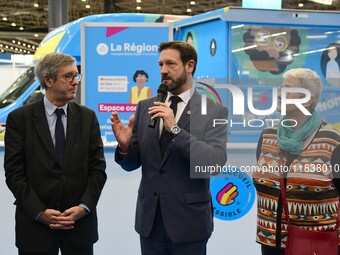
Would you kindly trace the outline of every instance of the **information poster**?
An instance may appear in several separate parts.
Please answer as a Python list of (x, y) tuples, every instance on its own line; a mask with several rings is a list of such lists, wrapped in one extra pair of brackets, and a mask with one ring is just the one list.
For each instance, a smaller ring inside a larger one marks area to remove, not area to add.
[[(228, 142), (237, 143), (257, 143), (261, 132), (264, 128), (276, 125), (282, 116), (276, 111), (277, 93), (283, 80), (282, 75), (287, 71), (294, 68), (308, 68), (314, 70), (322, 79), (323, 89), (319, 104), (316, 109), (325, 121), (340, 129), (340, 122), (338, 116), (340, 109), (340, 27), (336, 21), (338, 17), (321, 13), (302, 13), (260, 10), (247, 11), (247, 10), (227, 8), (223, 12), (211, 13), (210, 18), (207, 14), (200, 18), (196, 16), (189, 20), (178, 21), (174, 25), (174, 36), (181, 40), (192, 44), (197, 50), (199, 57), (198, 65), (195, 74), (197, 90), (217, 102), (221, 101), (228, 109), (228, 119), (224, 121), (228, 127)], [(237, 90), (242, 100), (235, 100), (236, 96), (231, 89)]]
[(160, 83), (160, 74), (158, 64), (158, 60), (159, 56), (158, 49), (159, 44), (164, 41), (168, 41), (172, 39), (169, 28), (172, 24), (136, 23), (84, 23), (82, 29), (82, 73), (84, 76), (82, 83), (82, 103), (96, 112), (99, 121), (102, 138), (105, 144), (116, 141), (111, 130), (110, 117), (112, 112), (117, 111), (124, 124), (127, 124), (130, 117), (135, 112), (137, 103), (142, 100), (156, 95), (158, 87)]
[[(241, 88), (245, 90), (253, 86), (254, 93), (251, 96), (254, 103), (258, 109), (268, 109), (275, 100), (272, 99), (273, 90), (281, 85), (283, 73), (294, 68), (308, 68), (314, 70), (321, 77), (323, 85), (323, 91), (318, 105), (316, 109), (321, 115), (323, 120), (333, 125), (338, 128), (339, 124), (338, 114), (340, 109), (339, 105), (340, 87), (340, 70), (339, 51), (340, 47), (339, 40), (339, 27), (305, 26), (271, 25), (256, 24), (232, 23), (231, 26), (230, 49), (233, 56), (234, 62), (229, 61), (230, 65), (237, 66), (238, 71), (236, 77), (234, 74), (231, 80)], [(263, 128), (273, 125), (267, 120), (281, 118), (273, 113), (269, 116), (252, 116), (252, 112), (247, 112), (243, 115), (237, 117), (239, 122), (245, 122), (245, 124), (231, 127), (235, 134), (243, 135), (244, 131), (256, 131), (259, 133)], [(258, 126), (258, 129), (248, 122), (252, 119), (262, 120)]]

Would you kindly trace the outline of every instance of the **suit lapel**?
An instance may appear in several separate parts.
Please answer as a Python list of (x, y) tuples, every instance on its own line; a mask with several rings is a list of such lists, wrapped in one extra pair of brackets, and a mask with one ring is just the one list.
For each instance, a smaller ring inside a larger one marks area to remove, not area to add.
[[(190, 122), (195, 116), (199, 111), (200, 107), (201, 97), (199, 93), (195, 90), (193, 94), (185, 108), (178, 122), (178, 126), (187, 131), (188, 132), (190, 132)], [(162, 160), (162, 166), (166, 160), (169, 156), (171, 154), (169, 150), (166, 150), (165, 154)]]
[(201, 99), (199, 98), (201, 97), (199, 93), (195, 90), (194, 93), (190, 99), (183, 112), (179, 120), (178, 125), (179, 126), (190, 132), (190, 122), (195, 115), (199, 112)]
[(43, 100), (43, 99), (38, 102), (37, 103), (35, 109), (34, 107), (33, 120), (33, 125), (35, 126), (37, 133), (40, 138), (46, 149), (47, 152), (51, 154), (52, 157), (56, 158), (56, 153), (54, 145), (52, 139), (46, 116)]

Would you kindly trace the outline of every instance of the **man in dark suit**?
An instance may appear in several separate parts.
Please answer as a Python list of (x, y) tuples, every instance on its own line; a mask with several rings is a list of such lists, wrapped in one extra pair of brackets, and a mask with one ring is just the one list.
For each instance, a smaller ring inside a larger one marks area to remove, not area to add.
[[(225, 125), (213, 126), (213, 119), (227, 119), (227, 109), (215, 104), (211, 100), (207, 100), (207, 115), (201, 114), (202, 99), (193, 87), (193, 75), (196, 69), (197, 55), (195, 50), (190, 44), (181, 42), (165, 42), (160, 44), (159, 50), (160, 54), (159, 61), (162, 82), (169, 89), (165, 102), (155, 102), (155, 98), (139, 101), (135, 116), (131, 116), (127, 126), (123, 125), (117, 113), (113, 112), (111, 118), (112, 128), (118, 143), (115, 155), (116, 160), (127, 172), (142, 167), (142, 177), (138, 193), (135, 228), (140, 235), (142, 255), (201, 255), (206, 254), (206, 245), (213, 229), (213, 220), (211, 196), (209, 188), (209, 176), (197, 176), (202, 178), (194, 178), (196, 166), (223, 166), (226, 161), (226, 145), (227, 129)], [(159, 119), (155, 128), (148, 127), (150, 117)], [(164, 136), (168, 136), (168, 142), (164, 144)]]
[[(51, 53), (43, 57), (37, 64), (35, 68), (35, 73), (46, 93), (44, 97), (38, 101), (24, 106), (9, 114), (6, 124), (4, 165), (7, 184), (16, 199), (16, 245), (19, 251), (19, 255), (57, 255), (60, 248), (62, 255), (93, 255), (93, 245), (98, 239), (96, 206), (106, 179), (105, 169), (106, 165), (97, 117), (92, 110), (71, 101), (75, 98), (81, 76), (78, 72), (75, 59), (68, 55), (60, 53)], [(58, 118), (56, 112), (62, 112)]]

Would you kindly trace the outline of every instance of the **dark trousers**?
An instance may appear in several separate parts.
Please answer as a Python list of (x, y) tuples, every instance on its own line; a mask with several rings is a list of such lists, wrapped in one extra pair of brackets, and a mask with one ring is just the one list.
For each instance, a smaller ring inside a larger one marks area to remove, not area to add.
[(65, 239), (61, 236), (59, 242), (56, 242), (56, 243), (49, 251), (45, 252), (25, 252), (19, 249), (18, 254), (21, 255), (58, 255), (59, 249), (60, 249), (62, 255), (93, 255), (93, 245), (88, 246), (80, 248), (75, 247), (70, 241)]
[(189, 254), (196, 255), (206, 255), (206, 245), (208, 240), (205, 240), (193, 242), (179, 243), (175, 243), (170, 239), (165, 230), (160, 208), (158, 203), (156, 214), (151, 233), (147, 238), (140, 236), (141, 249), (142, 255), (191, 255)]
[(285, 250), (283, 249), (278, 248), (274, 247), (267, 246), (263, 245), (261, 245), (261, 251), (262, 255), (284, 255)]
[[(273, 247), (262, 245), (261, 246), (261, 251), (262, 255), (284, 255), (285, 249), (281, 249), (279, 248)], [(340, 245), (339, 247), (339, 255), (340, 255)]]

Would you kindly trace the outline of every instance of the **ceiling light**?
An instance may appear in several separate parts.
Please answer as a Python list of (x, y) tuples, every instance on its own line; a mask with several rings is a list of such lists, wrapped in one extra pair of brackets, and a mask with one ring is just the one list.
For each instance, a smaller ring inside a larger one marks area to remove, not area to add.
[(16, 25), (17, 24), (13, 22), (12, 24), (11, 22), (11, 26), (15, 27)]
[(16, 43), (16, 41), (14, 40), (12, 40), (12, 43)]
[(138, 6), (137, 5), (136, 10), (141, 10), (141, 8), (142, 7)]
[(322, 4), (328, 5), (332, 5), (332, 0), (310, 0), (310, 1)]
[(86, 7), (85, 8), (89, 9), (90, 8), (92, 7), (88, 4), (84, 6)]
[(19, 45), (21, 45), (21, 42), (19, 41), (16, 43)]
[(195, 5), (195, 1), (190, 1), (190, 5)]
[(19, 29), (20, 30), (24, 30), (24, 27), (21, 26)]
[(39, 4), (37, 3), (36, 2), (33, 6), (37, 8), (39, 7)]
[(39, 35), (38, 34), (34, 34), (34, 37), (39, 37)]
[(136, 3), (141, 3), (141, 0), (136, 0)]
[(7, 17), (3, 17), (2, 19), (3, 21), (7, 21), (8, 20)]
[(85, 2), (87, 0), (82, 0), (80, 1)]
[(189, 8), (187, 8), (186, 12), (187, 11), (189, 14), (192, 10)]
[(300, 6), (300, 8), (304, 6), (304, 4), (303, 3), (299, 3), (298, 6), (299, 8)]

